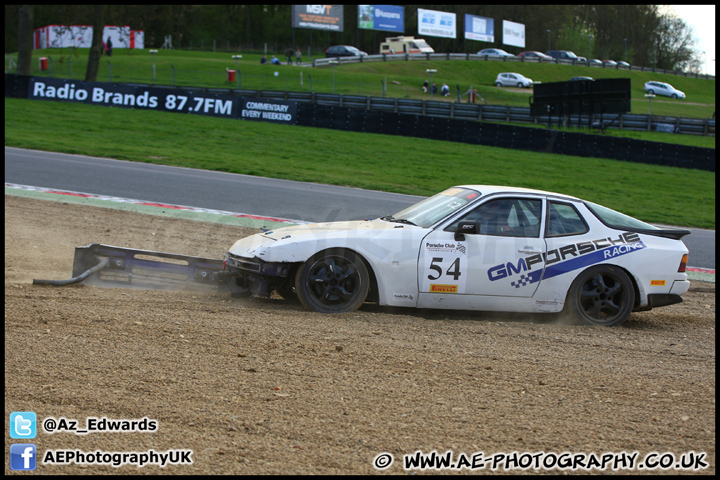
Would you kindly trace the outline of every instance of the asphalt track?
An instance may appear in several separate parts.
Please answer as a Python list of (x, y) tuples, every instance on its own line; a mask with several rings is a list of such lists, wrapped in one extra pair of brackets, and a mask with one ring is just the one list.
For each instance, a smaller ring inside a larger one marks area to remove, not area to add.
[[(139, 212), (158, 214), (158, 205), (175, 215), (190, 218), (215, 213), (218, 219), (222, 217), (247, 226), (265, 226), (272, 228), (282, 221), (317, 222), (374, 218), (399, 211), (417, 202), (421, 197), (343, 187), (149, 164), (111, 159), (5, 147), (5, 173), (6, 193), (39, 196), (50, 199), (59, 196), (50, 192), (54, 190), (63, 191), (63, 202), (70, 197), (86, 203), (108, 206), (110, 201), (117, 208), (132, 209)], [(715, 230), (691, 229), (692, 233), (683, 239), (690, 252), (690, 265), (715, 272)], [(41, 187), (37, 189), (8, 188), (8, 184)], [(81, 195), (67, 194), (74, 191)], [(194, 207), (184, 209), (177, 206)]]

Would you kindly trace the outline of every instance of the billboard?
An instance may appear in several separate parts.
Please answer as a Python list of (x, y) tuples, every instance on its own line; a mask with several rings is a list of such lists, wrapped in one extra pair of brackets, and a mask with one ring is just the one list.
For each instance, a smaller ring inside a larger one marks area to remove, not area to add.
[(494, 42), (494, 19), (490, 18), (465, 14), (465, 39), (488, 42)]
[(524, 48), (525, 46), (525, 25), (504, 20), (503, 21), (503, 44)]
[(330, 31), (339, 32), (343, 32), (343, 5), (292, 5), (292, 28), (306, 28)]
[[(34, 30), (33, 49), (58, 48), (90, 48), (92, 44), (93, 27), (88, 25), (48, 25)], [(129, 26), (105, 26), (102, 38), (104, 42), (110, 37), (114, 48), (144, 49), (144, 31), (131, 30)]]
[(456, 14), (454, 13), (430, 10), (418, 9), (418, 34), (423, 35), (456, 39)]
[(363, 29), (381, 30), (399, 33), (404, 33), (404, 7), (400, 6), (382, 5), (358, 5), (358, 28)]

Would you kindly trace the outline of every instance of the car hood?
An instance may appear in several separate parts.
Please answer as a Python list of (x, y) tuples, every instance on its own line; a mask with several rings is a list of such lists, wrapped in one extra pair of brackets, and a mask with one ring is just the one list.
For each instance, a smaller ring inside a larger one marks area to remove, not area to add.
[(269, 261), (301, 261), (306, 259), (309, 255), (325, 248), (343, 248), (358, 245), (359, 240), (374, 241), (392, 235), (399, 234), (405, 229), (419, 229), (419, 227), (376, 219), (372, 220), (337, 222), (319, 223), (285, 227), (249, 236), (239, 240), (231, 247), (228, 253), (232, 255), (249, 258), (256, 257)]

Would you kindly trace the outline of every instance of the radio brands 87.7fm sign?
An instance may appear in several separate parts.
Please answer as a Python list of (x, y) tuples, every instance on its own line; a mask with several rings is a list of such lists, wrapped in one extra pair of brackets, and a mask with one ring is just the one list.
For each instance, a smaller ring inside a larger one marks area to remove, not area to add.
[(257, 120), (288, 124), (296, 124), (297, 103), (266, 99), (260, 99), (205, 93), (201, 91), (181, 90), (167, 88), (132, 86), (128, 85), (43, 78), (31, 78), (28, 87), (28, 99), (50, 100), (107, 106), (153, 110), (237, 119)]

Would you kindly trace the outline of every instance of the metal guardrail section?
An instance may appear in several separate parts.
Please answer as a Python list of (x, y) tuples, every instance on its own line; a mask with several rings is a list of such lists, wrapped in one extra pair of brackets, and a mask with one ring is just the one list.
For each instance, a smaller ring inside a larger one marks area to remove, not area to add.
[[(497, 122), (530, 123), (544, 125), (558, 125), (558, 117), (531, 117), (529, 108), (474, 104), (453, 103), (425, 100), (419, 100), (319, 93), (234, 90), (225, 90), (222, 92), (237, 95), (295, 101), (301, 103), (316, 103), (320, 105), (348, 107), (408, 114), (432, 116), (455, 119)], [(651, 116), (643, 114), (625, 114), (618, 115), (601, 115), (586, 116), (571, 115), (563, 123), (568, 126), (586, 128), (591, 124), (597, 128), (601, 126), (620, 129), (642, 131), (657, 131), (659, 126), (663, 127), (670, 125), (675, 133), (695, 135), (715, 135), (715, 119), (698, 119), (660, 116)]]
[(715, 80), (715, 75), (698, 74), (640, 66), (623, 67), (619, 65), (613, 66), (597, 65), (575, 60), (559, 59), (546, 60), (535, 57), (503, 56), (451, 53), (415, 54), (384, 54), (361, 56), (313, 59), (313, 67), (325, 67), (336, 61), (341, 64), (346, 63), (354, 63), (398, 61), (411, 61), (450, 60), (473, 61), (498, 61), (510, 63), (543, 63), (587, 66), (591, 68), (632, 71), (649, 72)]

